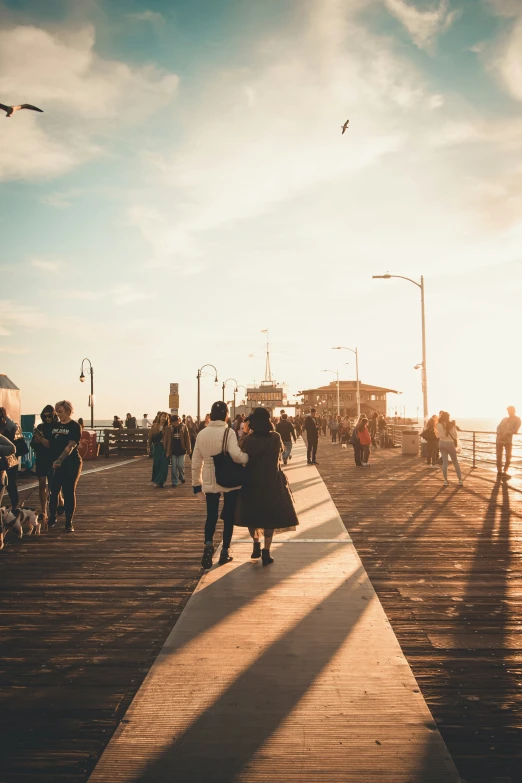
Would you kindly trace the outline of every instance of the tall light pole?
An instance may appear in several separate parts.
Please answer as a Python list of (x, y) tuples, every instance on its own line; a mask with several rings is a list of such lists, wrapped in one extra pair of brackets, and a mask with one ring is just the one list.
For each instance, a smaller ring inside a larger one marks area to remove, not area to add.
[(332, 349), (335, 350), (348, 350), (355, 354), (356, 362), (356, 394), (357, 414), (357, 418), (359, 418), (361, 413), (360, 388), (359, 374), (358, 361), (358, 349), (356, 346), (355, 349), (349, 347), (343, 346), (337, 346)]
[(326, 369), (321, 372), (330, 372), (336, 375), (337, 383), (336, 382), (337, 388), (337, 415), (340, 416), (340, 397), (339, 376), (339, 370), (335, 370), (337, 371), (331, 370)]
[(85, 381), (85, 377), (83, 369), (84, 367), (84, 363), (87, 362), (89, 363), (89, 370), (91, 378), (91, 392), (89, 398), (89, 405), (91, 409), (91, 429), (95, 428), (94, 427), (94, 400), (93, 377), (93, 369), (91, 361), (87, 358), (83, 358), (81, 365), (81, 372), (79, 380), (83, 383)]
[(425, 422), (429, 418), (428, 401), (427, 373), (426, 338), (425, 315), (425, 297), (424, 278), (422, 275), (419, 282), (410, 278), (402, 276), (387, 273), (384, 275), (374, 275), (371, 279), (391, 279), (393, 278), (402, 279), (414, 284), (420, 289), (421, 295), (421, 311), (422, 333), (422, 385), (423, 403), (424, 418)]
[(200, 382), (202, 371), (206, 367), (212, 367), (215, 372), (215, 384), (218, 385), (218, 377), (217, 370), (214, 365), (209, 364), (205, 364), (198, 370), (197, 375), (197, 418), (198, 426), (201, 420), (200, 417)]
[(223, 396), (222, 398), (224, 402), (225, 400), (225, 388), (228, 382), (229, 381), (233, 381), (235, 385), (234, 386), (234, 390), (233, 395), (234, 393), (233, 410), (233, 418), (235, 418), (236, 400), (236, 394), (238, 391), (238, 384), (235, 378), (228, 378), (227, 380), (223, 382), (222, 389)]

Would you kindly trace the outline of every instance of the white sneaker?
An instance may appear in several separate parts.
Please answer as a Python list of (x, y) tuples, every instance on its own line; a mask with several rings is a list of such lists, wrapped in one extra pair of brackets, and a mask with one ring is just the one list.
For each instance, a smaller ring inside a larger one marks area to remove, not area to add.
[(449, 481), (445, 480), (443, 482), (443, 486), (449, 486)]
[(459, 480), (458, 482), (458, 486), (463, 486), (464, 484), (463, 480)]

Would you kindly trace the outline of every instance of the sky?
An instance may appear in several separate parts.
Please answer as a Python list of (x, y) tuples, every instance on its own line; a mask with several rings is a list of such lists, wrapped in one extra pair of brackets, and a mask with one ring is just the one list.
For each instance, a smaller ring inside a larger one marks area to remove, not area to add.
[[(427, 367), (430, 413), (445, 409), (460, 417), (501, 416), (509, 403), (522, 407), (522, 363), (520, 359), (522, 272), (522, 2), (516, 0), (164, 0), (0, 0), (0, 103), (35, 103), (44, 113), (23, 111), (6, 120), (0, 111), (0, 370), (21, 388), (23, 413), (39, 412), (44, 405), (67, 397), (86, 420), (88, 389), (79, 382), (81, 360), (88, 356), (94, 368), (97, 419), (167, 409), (170, 382), (179, 382), (182, 413), (196, 413), (196, 370), (209, 362), (216, 366), (220, 382), (231, 377), (245, 387), (264, 378), (265, 329), (269, 327), (273, 373), (292, 393), (331, 381), (339, 368), (341, 380), (356, 377), (353, 353), (332, 351), (333, 345), (358, 346), (361, 381), (402, 391), (388, 400), (413, 416), (422, 404), (420, 371), (413, 369), (422, 359), (419, 288), (403, 280), (371, 280), (384, 272), (426, 281)], [(221, 395), (211, 375), (202, 375), (202, 411)], [(349, 118), (349, 131), (342, 136), (341, 125)]]

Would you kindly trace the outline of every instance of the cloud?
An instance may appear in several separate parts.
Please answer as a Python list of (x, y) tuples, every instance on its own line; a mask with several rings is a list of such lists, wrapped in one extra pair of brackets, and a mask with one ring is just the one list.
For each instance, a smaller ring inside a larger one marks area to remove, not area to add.
[(45, 272), (49, 272), (53, 274), (57, 274), (64, 266), (64, 264), (58, 261), (52, 261), (40, 258), (33, 258), (30, 263), (33, 267)]
[(44, 204), (60, 209), (66, 209), (71, 206), (75, 198), (76, 198), (82, 194), (81, 189), (71, 189), (59, 192), (51, 192), (42, 196), (40, 200)]
[(2, 299), (0, 302), (0, 336), (9, 336), (19, 328), (31, 330), (41, 327), (47, 323), (47, 317), (39, 310), (30, 306), (19, 303), (12, 300)]
[[(27, 347), (18, 347), (1, 345), (0, 348), (0, 353), (4, 353), (10, 355), (24, 355), (29, 353), (30, 349)], [(0, 334), (2, 334), (2, 331), (0, 331)]]
[(519, 101), (522, 101), (522, 8), (519, 7), (519, 15), (507, 36), (502, 38), (499, 43), (497, 53), (492, 59), (491, 64), (494, 69), (499, 73), (501, 80), (505, 87), (512, 97)]
[(164, 18), (161, 13), (148, 10), (143, 11), (145, 12), (137, 13), (131, 13), (127, 14), (127, 18), (131, 19), (132, 21), (139, 22), (149, 22), (152, 24), (161, 24), (164, 22)]
[(143, 291), (138, 291), (127, 285), (122, 285), (115, 289), (112, 296), (114, 304), (118, 306), (122, 306), (140, 301), (150, 300), (156, 296), (156, 294)]
[[(212, 237), (218, 232), (238, 230), (239, 224), (265, 215), (289, 200), (300, 198), (327, 183), (342, 181), (380, 163), (403, 149), (418, 120), (442, 104), (440, 95), (433, 96), (416, 68), (394, 50), (391, 40), (371, 33), (356, 20), (353, 4), (330, 0), (308, 4), (311, 10), (295, 23), (290, 38), (284, 30), (268, 39), (261, 39), (252, 50), (252, 67), (224, 67), (194, 86), (190, 95), (180, 96), (180, 109), (184, 122), (175, 148), (151, 148), (142, 155), (145, 175), (151, 184), (129, 209), (129, 221), (140, 231), (151, 252), (146, 265), (170, 266), (188, 274), (201, 269), (212, 256)], [(341, 125), (350, 116), (350, 132), (341, 137)]]
[[(170, 102), (178, 87), (178, 76), (150, 65), (132, 67), (121, 61), (103, 58), (94, 51), (95, 33), (93, 26), (85, 25), (73, 31), (61, 29), (53, 32), (31, 25), (18, 25), (0, 30), (0, 92), (5, 102), (17, 102), (21, 96), (44, 109), (44, 114), (21, 112), (2, 126), (2, 144), (9, 154), (0, 156), (0, 180), (48, 178), (60, 175), (103, 153), (104, 149), (95, 138), (102, 132), (108, 138), (113, 127), (121, 134), (122, 128), (144, 120), (148, 115)], [(129, 95), (141, 111), (129, 111), (128, 103)]]
[(496, 15), (509, 18), (518, 16), (521, 13), (520, 0), (485, 0), (486, 4)]
[(459, 10), (451, 10), (449, 0), (439, 0), (430, 10), (420, 10), (413, 4), (405, 0), (384, 0), (386, 7), (406, 28), (417, 47), (432, 52), (437, 37), (451, 26), (461, 13)]

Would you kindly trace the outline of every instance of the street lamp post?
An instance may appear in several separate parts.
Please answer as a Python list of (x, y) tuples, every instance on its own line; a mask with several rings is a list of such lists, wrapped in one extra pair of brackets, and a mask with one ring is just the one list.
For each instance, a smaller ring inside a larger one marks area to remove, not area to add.
[(83, 370), (85, 361), (89, 363), (89, 369), (91, 380), (91, 390), (89, 400), (89, 405), (91, 409), (91, 429), (95, 428), (94, 427), (94, 398), (93, 375), (93, 369), (91, 361), (87, 358), (83, 358), (81, 365), (81, 372), (79, 380), (83, 383), (85, 379), (84, 371)]
[(222, 387), (222, 398), (225, 402), (225, 388), (228, 382), (229, 381), (233, 381), (235, 385), (233, 395), (234, 395), (233, 400), (233, 418), (235, 418), (236, 400), (236, 394), (238, 391), (238, 385), (237, 381), (233, 378), (229, 378), (223, 382)]
[(200, 383), (202, 371), (206, 367), (212, 367), (215, 372), (215, 384), (218, 384), (218, 377), (217, 370), (214, 365), (209, 364), (205, 364), (198, 370), (197, 375), (197, 380), (198, 384), (197, 389), (197, 421), (199, 426), (201, 420), (200, 417)]
[(340, 397), (339, 376), (339, 370), (333, 371), (335, 370), (331, 370), (325, 369), (327, 370), (323, 370), (323, 372), (330, 372), (336, 375), (337, 383), (336, 381), (337, 389), (337, 415), (340, 416)]
[(332, 349), (335, 350), (348, 350), (355, 354), (356, 362), (356, 393), (357, 415), (358, 420), (361, 413), (360, 388), (359, 372), (358, 361), (358, 349), (356, 346), (355, 349), (349, 347), (343, 346), (337, 346)]
[(393, 278), (402, 279), (414, 284), (420, 289), (421, 295), (421, 312), (422, 334), (422, 386), (423, 402), (424, 420), (426, 421), (429, 415), (428, 406), (427, 370), (426, 341), (425, 312), (425, 297), (424, 278), (422, 275), (419, 282), (410, 278), (402, 276), (387, 273), (384, 275), (375, 275), (371, 277), (374, 279), (389, 279)]

